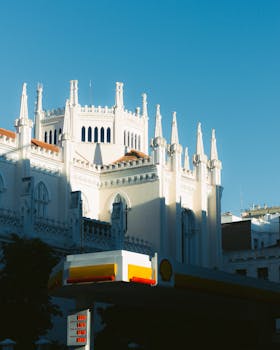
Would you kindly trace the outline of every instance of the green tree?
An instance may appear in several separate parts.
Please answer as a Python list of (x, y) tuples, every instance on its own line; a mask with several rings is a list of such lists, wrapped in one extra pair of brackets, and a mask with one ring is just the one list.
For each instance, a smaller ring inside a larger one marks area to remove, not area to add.
[(2, 244), (2, 255), (0, 260), (2, 267), (0, 274), (0, 339), (10, 338), (16, 341), (18, 345), (16, 349), (32, 349), (34, 343), (40, 336), (45, 334), (52, 326), (52, 315), (59, 315), (60, 313), (58, 306), (52, 303), (50, 296), (48, 294), (47, 284), (50, 272), (52, 268), (57, 262), (59, 258), (52, 248), (38, 239), (21, 238), (16, 235), (12, 235), (11, 242)]

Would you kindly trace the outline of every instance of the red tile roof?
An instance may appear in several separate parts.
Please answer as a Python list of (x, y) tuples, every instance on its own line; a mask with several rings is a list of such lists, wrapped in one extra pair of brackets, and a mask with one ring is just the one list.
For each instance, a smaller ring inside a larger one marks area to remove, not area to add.
[(7, 130), (2, 128), (0, 128), (0, 135), (3, 135), (11, 138), (15, 138), (16, 137), (16, 133), (12, 131)]
[[(32, 139), (31, 141), (31, 145), (32, 144), (39, 147), (55, 152), (59, 152), (59, 147), (40, 141), (36, 139)], [(6, 136), (11, 138), (15, 138), (16, 137), (16, 133), (12, 131), (1, 128), (0, 129), (0, 135)]]
[(36, 140), (38, 139), (32, 139), (31, 142), (33, 145), (52, 151), (55, 152), (59, 152), (59, 147), (56, 146), (51, 144), (46, 143), (42, 141)]
[(122, 162), (127, 162), (136, 160), (141, 159), (148, 159), (149, 157), (149, 156), (142, 152), (134, 150), (132, 150), (128, 152), (123, 156), (117, 160), (112, 163), (114, 164)]

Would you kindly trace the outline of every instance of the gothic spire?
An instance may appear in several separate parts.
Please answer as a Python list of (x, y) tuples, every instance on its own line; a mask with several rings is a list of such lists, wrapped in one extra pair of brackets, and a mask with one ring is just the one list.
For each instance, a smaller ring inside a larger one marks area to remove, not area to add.
[(124, 108), (123, 93), (123, 83), (121, 82), (116, 82), (116, 90), (115, 101), (115, 105), (117, 108), (122, 109)]
[(38, 112), (42, 112), (43, 108), (42, 107), (42, 99), (43, 85), (39, 83), (38, 82), (37, 88), (37, 92), (36, 109), (37, 114)]
[(29, 120), (28, 119), (28, 112), (27, 97), (27, 93), (26, 88), (27, 84), (25, 83), (24, 82), (22, 89), (21, 101), (20, 108), (20, 114), (19, 119), (23, 121)]
[(213, 160), (218, 160), (218, 155), (216, 143), (215, 130), (216, 129), (212, 129), (211, 147), (210, 154), (210, 159)]
[(179, 144), (178, 132), (176, 116), (176, 112), (173, 112), (172, 126), (171, 131), (171, 145), (174, 144)]
[(203, 138), (201, 128), (201, 124), (199, 121), (197, 131), (197, 139), (196, 154), (199, 155), (204, 155), (204, 153)]
[(158, 103), (156, 106), (156, 120), (155, 129), (155, 133), (154, 137), (157, 138), (155, 137), (160, 137), (164, 136), (162, 134), (162, 128), (161, 117), (162, 119), (160, 112), (160, 106)]
[(71, 80), (70, 83), (70, 104), (71, 106), (75, 106), (78, 105), (78, 80)]
[(64, 140), (69, 140), (70, 138), (71, 132), (71, 128), (70, 111), (70, 102), (67, 98), (65, 108), (64, 120), (63, 129), (63, 134), (62, 136)]
[(144, 93), (142, 95), (142, 113), (143, 117), (148, 117), (147, 106), (147, 95), (148, 94)]

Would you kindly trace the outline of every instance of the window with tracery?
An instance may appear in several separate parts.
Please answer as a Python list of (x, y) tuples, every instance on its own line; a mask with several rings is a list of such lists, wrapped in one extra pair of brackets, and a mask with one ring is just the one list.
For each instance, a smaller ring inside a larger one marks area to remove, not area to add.
[(47, 208), (49, 201), (49, 197), (47, 189), (44, 183), (43, 182), (39, 182), (36, 187), (34, 193), (35, 208), (36, 212), (36, 216), (41, 217), (46, 217), (47, 213)]

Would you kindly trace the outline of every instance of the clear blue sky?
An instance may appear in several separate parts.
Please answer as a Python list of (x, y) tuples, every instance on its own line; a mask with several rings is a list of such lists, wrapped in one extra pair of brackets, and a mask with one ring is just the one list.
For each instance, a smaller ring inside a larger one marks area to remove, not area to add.
[(80, 104), (90, 104), (89, 80), (93, 85), (93, 104), (98, 105), (113, 105), (115, 81), (123, 81), (125, 88), (125, 106), (132, 110), (141, 103), (141, 93), (146, 91), (148, 95), (151, 136), (154, 128), (155, 104), (160, 103), (163, 117), (163, 128), (166, 139), (170, 139), (171, 112), (177, 111), (180, 142), (184, 147), (188, 146), (191, 155), (195, 152), (196, 129), (198, 121), (202, 123), (205, 150), (209, 153), (211, 128), (215, 128), (219, 155), (223, 163), (222, 181), (224, 188), (222, 207), (223, 211), (231, 210), (235, 213), (254, 204), (280, 205), (280, 164), (279, 160), (280, 140), (280, 0), (274, 0), (180, 0), (118, 0), (24, 0), (1, 0), (0, 5), (0, 127), (13, 129), (13, 123), (19, 112), (19, 105), (22, 82), (28, 82), (29, 112), (32, 119), (37, 81), (44, 84), (44, 108), (49, 109), (63, 106), (68, 95), (70, 79), (79, 79)]

